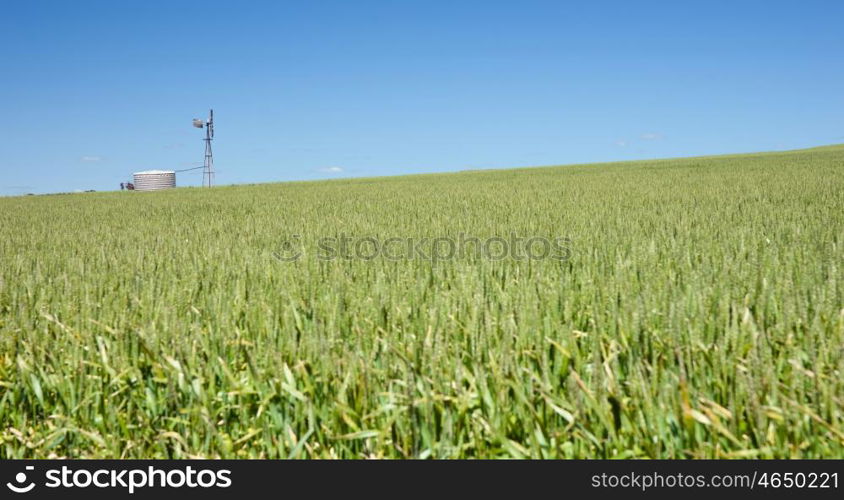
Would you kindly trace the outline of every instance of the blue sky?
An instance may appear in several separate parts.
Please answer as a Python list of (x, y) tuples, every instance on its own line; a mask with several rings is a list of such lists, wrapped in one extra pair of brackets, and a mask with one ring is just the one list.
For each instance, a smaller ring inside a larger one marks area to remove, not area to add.
[[(136, 170), (181, 169), (202, 164), (202, 131), (191, 127), (191, 120), (215, 108), (217, 182), (222, 184), (449, 171), (787, 149), (844, 142), (844, 2), (838, 1), (588, 1), (462, 1), (132, 2), (5, 2), (0, 20), (0, 195), (115, 188)], [(201, 173), (179, 173), (178, 185), (199, 185)]]

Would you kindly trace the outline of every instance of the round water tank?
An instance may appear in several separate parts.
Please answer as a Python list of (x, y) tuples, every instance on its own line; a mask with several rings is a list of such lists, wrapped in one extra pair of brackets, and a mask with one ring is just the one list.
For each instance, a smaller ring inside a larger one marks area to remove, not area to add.
[(134, 183), (134, 189), (140, 191), (148, 191), (166, 189), (175, 187), (175, 171), (152, 170), (147, 171), (137, 172), (133, 174)]

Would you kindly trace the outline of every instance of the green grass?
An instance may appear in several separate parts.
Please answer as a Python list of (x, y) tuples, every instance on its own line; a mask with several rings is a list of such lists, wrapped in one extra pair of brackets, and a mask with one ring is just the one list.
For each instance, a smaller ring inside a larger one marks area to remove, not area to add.
[[(0, 199), (0, 458), (95, 457), (121, 458), (280, 457), (843, 458), (844, 446), (844, 146), (792, 152), (386, 178), (274, 184), (146, 193), (118, 192)], [(462, 232), (479, 237), (518, 235), (571, 238), (569, 260), (491, 260), (472, 255), (450, 261), (318, 260), (313, 252), (319, 238), (341, 234), (384, 237), (454, 237)], [(282, 262), (273, 257), (290, 234), (299, 234), (307, 253), (298, 262)]]

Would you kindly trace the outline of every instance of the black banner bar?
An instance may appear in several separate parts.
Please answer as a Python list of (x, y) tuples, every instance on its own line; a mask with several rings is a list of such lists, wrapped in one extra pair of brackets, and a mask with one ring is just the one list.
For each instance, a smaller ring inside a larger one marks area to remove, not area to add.
[(597, 495), (622, 498), (662, 498), (694, 493), (718, 495), (718, 499), (754, 496), (772, 498), (841, 498), (844, 491), (844, 461), (786, 460), (706, 461), (399, 461), (353, 461), (111, 460), (0, 460), (0, 498), (66, 498), (73, 495), (91, 498), (234, 498), (241, 500), (271, 496), (315, 497), (359, 495), (396, 498), (410, 495), (434, 495), (438, 498), (468, 495), (472, 498), (484, 495), (528, 497)]

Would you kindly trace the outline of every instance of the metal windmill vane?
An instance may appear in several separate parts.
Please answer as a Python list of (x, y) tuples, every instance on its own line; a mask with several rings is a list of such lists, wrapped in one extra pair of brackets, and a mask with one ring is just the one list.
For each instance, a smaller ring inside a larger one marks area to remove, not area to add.
[(193, 119), (193, 126), (197, 128), (205, 128), (206, 133), (205, 142), (205, 151), (203, 171), (203, 187), (212, 187), (214, 179), (213, 157), (211, 143), (214, 136), (214, 132), (213, 109), (210, 109), (209, 118), (205, 123), (202, 119)]

